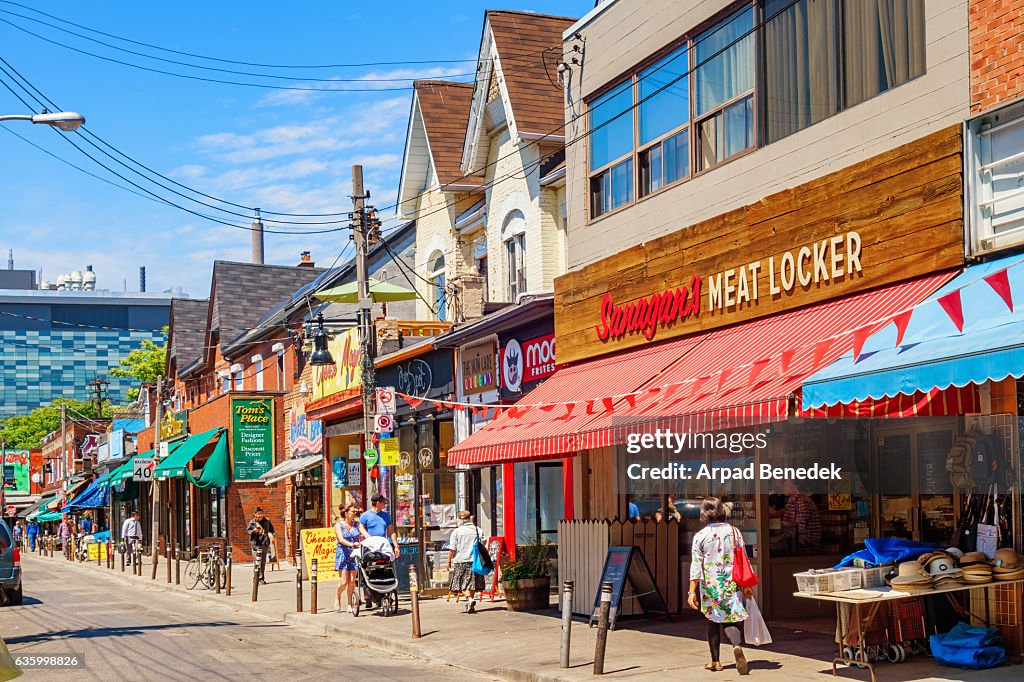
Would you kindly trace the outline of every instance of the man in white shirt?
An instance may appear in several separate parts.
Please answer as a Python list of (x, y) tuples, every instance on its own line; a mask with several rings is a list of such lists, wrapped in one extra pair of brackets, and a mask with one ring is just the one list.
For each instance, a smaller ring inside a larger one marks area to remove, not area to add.
[(134, 511), (132, 516), (126, 519), (123, 524), (121, 530), (121, 538), (126, 544), (127, 564), (131, 565), (133, 556), (135, 555), (136, 548), (143, 540), (142, 527), (139, 517), (139, 511)]

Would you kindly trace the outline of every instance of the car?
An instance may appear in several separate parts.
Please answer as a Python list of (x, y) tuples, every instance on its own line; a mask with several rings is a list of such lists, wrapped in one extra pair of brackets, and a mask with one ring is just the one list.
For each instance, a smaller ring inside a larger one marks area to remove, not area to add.
[(23, 599), (22, 578), (22, 571), (20, 561), (20, 549), (14, 544), (11, 530), (4, 520), (0, 518), (0, 585), (6, 593), (6, 605), (20, 605)]

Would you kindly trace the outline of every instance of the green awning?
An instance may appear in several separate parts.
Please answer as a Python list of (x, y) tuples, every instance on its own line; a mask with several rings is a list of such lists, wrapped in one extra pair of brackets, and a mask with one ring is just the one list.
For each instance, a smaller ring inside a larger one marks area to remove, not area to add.
[(47, 510), (41, 513), (36, 517), (36, 521), (39, 523), (53, 522), (62, 520), (63, 516), (61, 512), (56, 512)]
[(186, 469), (186, 477), (197, 487), (205, 489), (228, 486), (231, 482), (231, 465), (226, 434), (221, 432), (214, 450), (203, 467), (198, 479), (194, 478)]
[(223, 431), (220, 427), (192, 436), (182, 441), (167, 458), (157, 464), (154, 473), (154, 479), (161, 479), (185, 477), (191, 460), (206, 446), (210, 443), (211, 439)]
[(55, 500), (57, 496), (51, 496), (37, 503), (37, 508), (26, 516), (27, 521), (38, 520), (39, 515), (47, 512), (47, 505)]

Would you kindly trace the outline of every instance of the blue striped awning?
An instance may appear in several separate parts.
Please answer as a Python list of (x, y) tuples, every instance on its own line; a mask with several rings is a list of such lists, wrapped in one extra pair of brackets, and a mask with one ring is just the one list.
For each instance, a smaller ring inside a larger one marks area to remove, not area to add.
[[(802, 383), (802, 408), (806, 410), (839, 404), (869, 401), (983, 383), (987, 381), (1024, 376), (1024, 254), (970, 266), (913, 309), (903, 337), (897, 347), (897, 325), (889, 324), (868, 338), (859, 357), (854, 361), (852, 350)], [(961, 332), (938, 300), (956, 290), (960, 291), (963, 327)], [(1013, 305), (1012, 311), (996, 286), (1005, 270)]]

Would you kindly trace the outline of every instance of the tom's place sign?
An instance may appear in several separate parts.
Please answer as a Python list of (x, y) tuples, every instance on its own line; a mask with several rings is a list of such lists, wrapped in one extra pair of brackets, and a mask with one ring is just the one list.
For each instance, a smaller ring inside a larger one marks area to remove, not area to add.
[(233, 461), (233, 475), (235, 481), (256, 481), (274, 465), (274, 402), (269, 399), (233, 399), (232, 404), (231, 438)]

